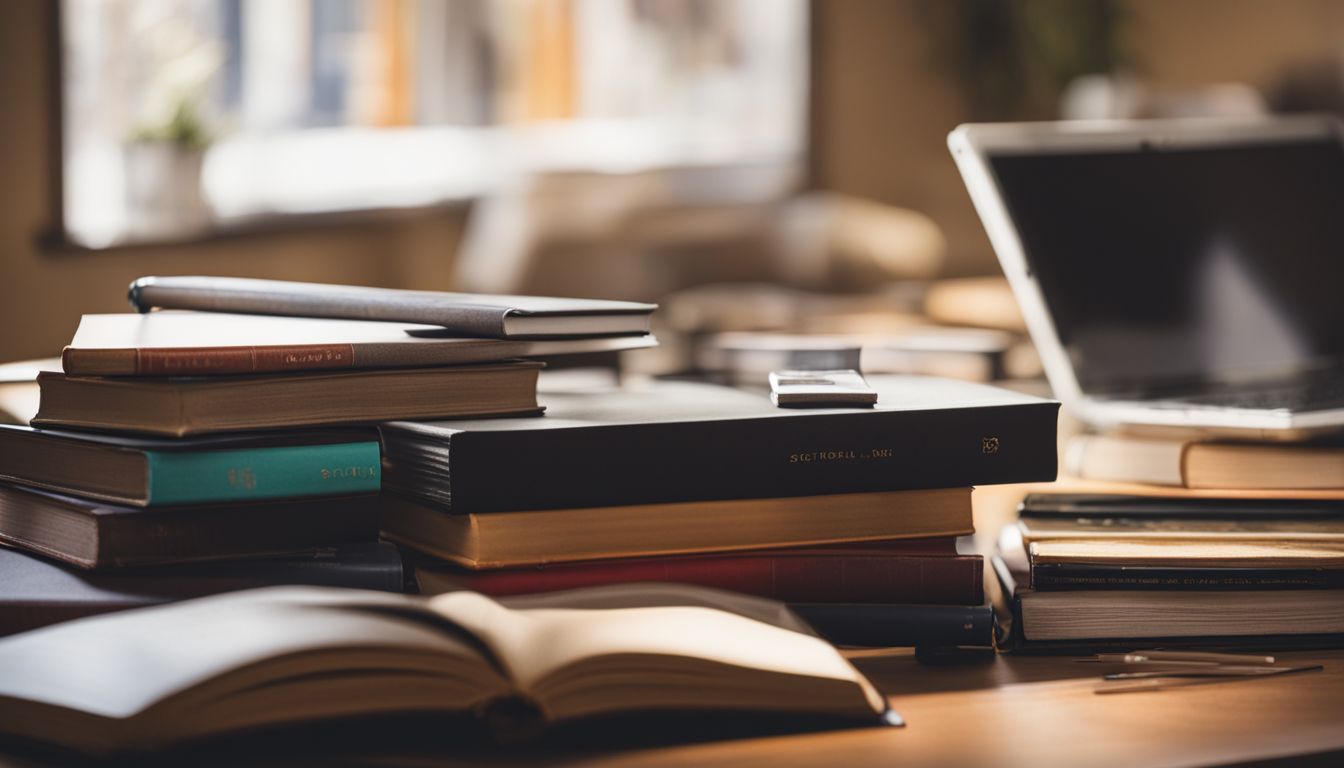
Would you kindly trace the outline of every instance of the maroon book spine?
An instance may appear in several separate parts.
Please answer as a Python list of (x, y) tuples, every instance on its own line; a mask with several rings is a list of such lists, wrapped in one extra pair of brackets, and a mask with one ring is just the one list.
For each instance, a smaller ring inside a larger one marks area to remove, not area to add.
[(788, 602), (945, 604), (976, 605), (983, 603), (983, 557), (968, 555), (909, 555), (847, 554), (843, 555), (762, 553), (754, 555), (666, 557), (549, 565), (540, 567), (459, 573), (456, 579), (462, 586), (496, 597), (631, 582), (677, 582), (730, 590)]

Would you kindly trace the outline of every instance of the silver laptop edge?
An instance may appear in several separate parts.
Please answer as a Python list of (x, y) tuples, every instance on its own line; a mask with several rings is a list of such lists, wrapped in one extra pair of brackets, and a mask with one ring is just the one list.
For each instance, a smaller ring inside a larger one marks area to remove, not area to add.
[(1330, 117), (1310, 116), (1256, 120), (1079, 121), (1044, 123), (967, 124), (959, 126), (948, 135), (948, 145), (1018, 303), (1055, 394), (1082, 420), (1097, 427), (1144, 426), (1249, 438), (1298, 439), (1323, 431), (1336, 431), (1344, 426), (1344, 409), (1304, 412), (1187, 406), (1170, 403), (1100, 399), (1085, 395), (1050, 315), (1040, 285), (1028, 266), (1021, 240), (989, 168), (988, 155), (994, 151), (1019, 150), (1073, 152), (1094, 149), (1207, 147), (1256, 140), (1327, 138), (1344, 138), (1344, 124)]

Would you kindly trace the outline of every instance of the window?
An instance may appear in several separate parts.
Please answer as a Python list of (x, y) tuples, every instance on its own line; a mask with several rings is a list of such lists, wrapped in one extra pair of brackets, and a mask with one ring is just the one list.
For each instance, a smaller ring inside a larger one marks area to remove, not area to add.
[(485, 194), (520, 175), (551, 170), (634, 171), (676, 166), (751, 163), (797, 164), (803, 150), (806, 88), (806, 0), (62, 0), (65, 221), (68, 238), (88, 246), (185, 236), (262, 217), (424, 205)]

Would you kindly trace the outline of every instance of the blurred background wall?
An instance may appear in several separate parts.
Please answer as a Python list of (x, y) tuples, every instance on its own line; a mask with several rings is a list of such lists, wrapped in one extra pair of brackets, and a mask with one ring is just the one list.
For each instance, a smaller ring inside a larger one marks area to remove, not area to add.
[[(218, 274), (445, 289), (457, 281), (452, 267), (467, 219), (468, 205), (451, 205), (372, 216), (334, 217), (294, 227), (205, 237), (198, 242), (170, 242), (95, 250), (73, 247), (56, 236), (59, 194), (53, 161), (59, 145), (52, 63), (58, 40), (47, 0), (10, 0), (0, 4), (0, 169), (4, 188), (0, 214), (0, 360), (57, 354), (83, 313), (124, 311), (124, 285), (144, 274)], [(924, 212), (939, 226), (947, 242), (944, 274), (969, 275), (995, 273), (994, 258), (943, 144), (948, 130), (977, 111), (965, 85), (949, 74), (947, 38), (975, 29), (949, 21), (947, 7), (917, 0), (824, 0), (810, 4), (811, 87), (807, 123), (810, 139), (803, 185)], [(1344, 47), (1344, 3), (1328, 0), (1133, 0), (1125, 3), (1127, 54), (1146, 85), (1175, 90), (1231, 81), (1267, 88), (1300, 62), (1337, 58)], [(696, 281), (713, 279), (713, 268), (696, 265)], [(750, 271), (723, 266), (724, 273), (739, 279)], [(1027, 109), (1008, 117), (1054, 117)], [(588, 283), (601, 290), (600, 274)]]

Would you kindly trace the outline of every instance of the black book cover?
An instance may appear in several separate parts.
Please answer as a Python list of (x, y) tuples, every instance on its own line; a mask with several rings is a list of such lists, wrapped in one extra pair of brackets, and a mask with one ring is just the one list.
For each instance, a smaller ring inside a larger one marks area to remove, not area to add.
[(276, 585), (315, 585), (398, 592), (406, 591), (406, 574), (398, 547), (387, 542), (367, 542), (285, 556), (125, 569), (109, 572), (87, 572), (11, 548), (0, 546), (0, 636), (11, 634), (77, 618), (237, 590)]
[(979, 384), (916, 376), (874, 376), (868, 381), (879, 393), (878, 405), (868, 408), (779, 409), (763, 394), (708, 384), (665, 382), (601, 392), (539, 394), (548, 414), (541, 418), (514, 418), (417, 423), (397, 422), (384, 425), (384, 487), (463, 513), (922, 489), (1053, 480), (1056, 474), (1056, 422), (1058, 403)]
[(819, 603), (790, 603), (789, 607), (828, 641), (840, 645), (879, 647), (947, 646), (992, 646), (994, 642), (994, 612), (992, 606), (956, 606), (932, 605)]
[(1344, 570), (1312, 568), (1213, 568), (1179, 567), (1116, 566), (1068, 563), (1064, 564), (1049, 563), (1032, 565), (1031, 587), (1041, 591), (1066, 590), (1132, 590), (1136, 589), (1225, 590), (1344, 588)]
[(1344, 516), (1344, 501), (1308, 499), (1235, 499), (1143, 496), (1087, 493), (1033, 493), (1026, 496), (1018, 508), (1022, 516), (1057, 517), (1125, 517), (1144, 518), (1313, 519), (1330, 519)]

